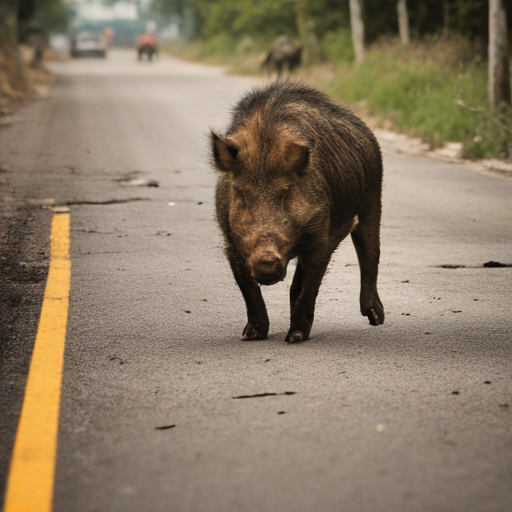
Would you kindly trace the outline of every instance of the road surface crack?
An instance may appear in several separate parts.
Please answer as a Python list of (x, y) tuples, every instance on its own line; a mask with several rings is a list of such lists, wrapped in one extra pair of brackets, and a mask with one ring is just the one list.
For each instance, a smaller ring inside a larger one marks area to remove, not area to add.
[(250, 395), (245, 395), (233, 397), (233, 399), (237, 399), (254, 398), (271, 396), (286, 395), (292, 395), (296, 394), (296, 392), (286, 391), (287, 392), (279, 393), (266, 393)]
[(60, 204), (60, 206), (86, 205), (106, 205), (121, 204), (139, 201), (146, 201), (150, 199), (146, 198), (128, 198), (126, 199), (112, 199), (104, 201), (90, 201), (84, 200), (70, 201)]

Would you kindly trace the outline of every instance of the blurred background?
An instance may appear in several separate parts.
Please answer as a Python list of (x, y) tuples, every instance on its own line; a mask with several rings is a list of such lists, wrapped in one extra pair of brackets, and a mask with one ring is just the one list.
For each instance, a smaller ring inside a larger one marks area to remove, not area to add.
[(159, 54), (171, 53), (182, 58), (226, 66), (231, 73), (271, 76), (290, 74), (318, 85), (349, 104), (374, 125), (401, 131), (417, 137), (434, 148), (454, 144), (460, 155), (467, 158), (512, 158), (512, 126), (510, 80), (510, 56), (512, 17), (512, 3), (503, 0), (144, 0), (3, 0), (0, 7), (0, 113), (10, 113), (13, 102), (46, 78), (37, 71), (44, 71), (44, 60), (89, 57), (108, 58), (109, 49), (129, 48), (139, 60), (151, 60)]

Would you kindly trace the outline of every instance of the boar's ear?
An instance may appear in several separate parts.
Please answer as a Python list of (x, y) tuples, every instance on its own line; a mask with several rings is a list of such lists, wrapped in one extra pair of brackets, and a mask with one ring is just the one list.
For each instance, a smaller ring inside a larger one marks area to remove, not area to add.
[(232, 139), (218, 137), (212, 130), (211, 135), (214, 163), (217, 170), (224, 172), (233, 172), (235, 168), (239, 148), (237, 147)]
[(300, 144), (293, 142), (289, 142), (286, 149), (286, 163), (289, 168), (294, 172), (300, 175), (304, 171), (307, 166), (309, 162), (310, 150), (306, 145)]

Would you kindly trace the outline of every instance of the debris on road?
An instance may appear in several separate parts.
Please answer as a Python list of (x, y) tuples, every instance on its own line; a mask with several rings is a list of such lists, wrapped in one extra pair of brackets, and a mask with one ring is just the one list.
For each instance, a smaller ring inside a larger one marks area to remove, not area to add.
[(126, 178), (121, 178), (113, 180), (124, 185), (129, 186), (137, 186), (144, 187), (142, 186), (151, 187), (159, 187), (159, 182), (155, 180), (145, 180), (145, 179), (125, 177)]
[(493, 261), (489, 261), (485, 263), (484, 262), (483, 267), (488, 268), (497, 268), (512, 267), (512, 264), (504, 264), (499, 262)]
[(481, 266), (477, 265), (478, 266), (472, 266), (449, 264), (444, 264), (439, 266), (438, 268), (453, 269), (466, 268), (470, 269), (489, 268), (501, 268), (512, 267), (512, 264), (505, 264), (500, 262), (492, 261), (488, 261)]
[(55, 203), (55, 199), (51, 198), (44, 198), (40, 199), (29, 199), (28, 202), (29, 204), (34, 205), (40, 206), (44, 209), (48, 209), (53, 207)]
[(176, 427), (176, 426), (174, 423), (173, 425), (169, 425), (165, 426), (155, 427), (155, 430), (168, 430)]
[(254, 398), (271, 396), (288, 395), (293, 395), (297, 393), (288, 391), (287, 392), (279, 393), (266, 393), (251, 395), (245, 395), (233, 397), (233, 399), (237, 399)]
[(159, 182), (158, 182), (154, 180), (149, 180), (135, 179), (127, 182), (126, 181), (126, 185), (133, 186), (138, 186), (155, 187), (159, 187)]
[(65, 206), (54, 206), (53, 208), (52, 206), (52, 211), (57, 214), (68, 213), (70, 212), (70, 208)]

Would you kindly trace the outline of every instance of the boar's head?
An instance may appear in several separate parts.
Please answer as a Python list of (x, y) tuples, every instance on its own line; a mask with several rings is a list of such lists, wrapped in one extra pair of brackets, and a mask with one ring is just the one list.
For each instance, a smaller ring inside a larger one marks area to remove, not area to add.
[(309, 161), (310, 152), (305, 141), (287, 134), (277, 134), (269, 140), (263, 141), (254, 140), (250, 133), (242, 131), (223, 137), (212, 132), (213, 157), (215, 168), (222, 173), (220, 185), (225, 187), (223, 211), (228, 215), (230, 235), (238, 250), (245, 260), (254, 279), (261, 284), (270, 285), (284, 279), (289, 260), (296, 256), (295, 251), (304, 226), (307, 224), (312, 214), (311, 206), (304, 195), (303, 180)]

